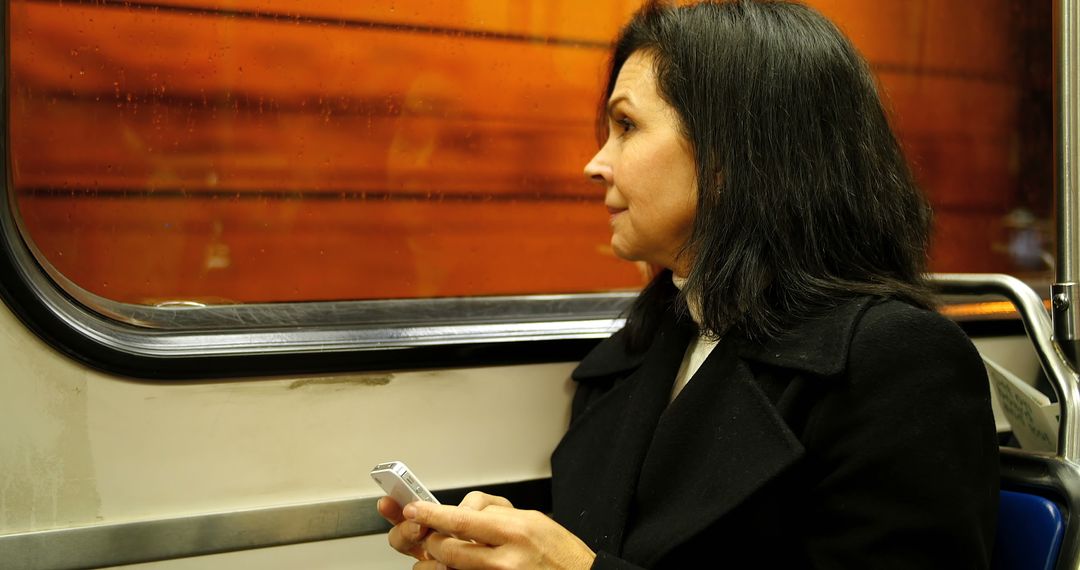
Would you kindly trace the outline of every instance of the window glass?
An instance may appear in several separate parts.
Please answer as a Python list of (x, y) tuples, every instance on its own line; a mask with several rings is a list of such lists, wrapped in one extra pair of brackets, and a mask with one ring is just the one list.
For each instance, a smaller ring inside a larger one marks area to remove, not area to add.
[(824, 0), (813, 3), (842, 25), (871, 62), (893, 114), (895, 128), (919, 182), (934, 206), (935, 219), (931, 269), (941, 272), (1004, 272), (1035, 280), (1049, 280), (1053, 261), (1053, 162), (1052, 3), (1020, 0), (990, 0), (974, 2), (959, 0), (877, 0), (871, 3), (854, 0)]
[[(601, 191), (584, 180), (580, 170), (596, 148), (593, 123), (609, 42), (639, 0), (448, 0), (360, 2), (349, 0), (160, 0), (156, 2), (10, 0), (9, 122), (14, 197), (24, 229), (44, 260), (80, 287), (111, 300), (141, 304), (183, 301), (218, 303), (403, 298), (610, 291), (641, 287), (640, 268), (613, 257)], [(998, 271), (1034, 276), (1046, 270), (1052, 181), (1050, 7), (1014, 0), (961, 1), (919, 0), (818, 0), (810, 3), (841, 24), (872, 63), (893, 114), (897, 131), (937, 212), (932, 268), (937, 271)]]

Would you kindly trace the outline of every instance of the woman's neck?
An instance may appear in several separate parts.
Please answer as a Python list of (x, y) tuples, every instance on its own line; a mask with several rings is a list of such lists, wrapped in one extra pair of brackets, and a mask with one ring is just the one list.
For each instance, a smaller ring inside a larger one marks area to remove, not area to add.
[[(702, 323), (702, 317), (700, 305), (698, 301), (687, 296), (687, 303), (690, 314), (695, 323), (700, 327)], [(682, 291), (688, 279), (687, 277), (679, 276), (673, 272), (671, 277), (673, 285), (678, 289)]]

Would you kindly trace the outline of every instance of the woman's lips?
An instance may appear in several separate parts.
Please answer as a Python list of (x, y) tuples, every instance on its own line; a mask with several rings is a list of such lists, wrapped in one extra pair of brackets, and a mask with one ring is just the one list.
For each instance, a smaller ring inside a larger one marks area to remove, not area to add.
[(607, 209), (609, 213), (610, 222), (614, 222), (615, 219), (621, 214), (627, 210), (624, 208), (615, 208), (608, 205)]

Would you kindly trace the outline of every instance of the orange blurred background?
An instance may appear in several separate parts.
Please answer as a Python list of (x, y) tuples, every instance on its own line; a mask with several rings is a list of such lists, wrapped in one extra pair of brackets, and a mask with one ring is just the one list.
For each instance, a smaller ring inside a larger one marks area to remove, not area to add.
[[(644, 281), (639, 268), (612, 256), (601, 192), (583, 179), (580, 169), (596, 149), (592, 126), (610, 40), (641, 1), (482, 0), (370, 2), (257, 0), (132, 2), (10, 1), (10, 132), (15, 197), (24, 228), (43, 258), (79, 286), (113, 300), (151, 304), (169, 301), (250, 302), (583, 292), (638, 288)], [(812, 3), (846, 30), (874, 67), (917, 176), (933, 202), (937, 220), (932, 268), (941, 271), (1001, 271), (1024, 275), (1043, 272), (1052, 194), (1050, 7), (1015, 0), (820, 0)]]

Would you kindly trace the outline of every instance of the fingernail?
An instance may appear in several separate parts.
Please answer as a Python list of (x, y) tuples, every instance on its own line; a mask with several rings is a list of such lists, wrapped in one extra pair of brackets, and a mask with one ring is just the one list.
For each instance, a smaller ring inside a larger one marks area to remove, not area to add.
[(416, 514), (416, 507), (411, 504), (404, 506), (402, 513), (405, 518), (411, 519), (415, 518)]

